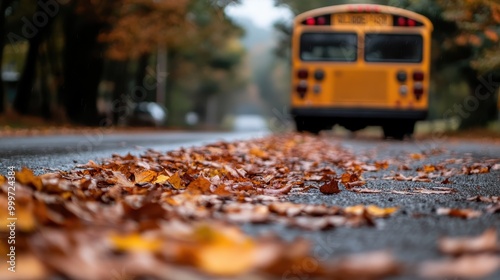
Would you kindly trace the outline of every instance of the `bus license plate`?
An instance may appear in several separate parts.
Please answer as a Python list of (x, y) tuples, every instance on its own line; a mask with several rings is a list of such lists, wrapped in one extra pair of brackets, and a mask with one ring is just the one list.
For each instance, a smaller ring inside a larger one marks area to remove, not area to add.
[(390, 15), (382, 14), (338, 14), (334, 16), (334, 25), (357, 25), (378, 26), (392, 26), (392, 18)]

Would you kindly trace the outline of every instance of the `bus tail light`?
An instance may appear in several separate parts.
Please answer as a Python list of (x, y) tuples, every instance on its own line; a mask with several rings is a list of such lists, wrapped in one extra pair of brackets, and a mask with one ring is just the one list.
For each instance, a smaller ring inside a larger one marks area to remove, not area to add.
[(306, 94), (308, 89), (307, 82), (305, 81), (300, 81), (296, 88), (296, 90), (300, 97), (301, 98), (303, 99), (304, 98)]
[(297, 72), (297, 77), (300, 79), (307, 79), (309, 74), (307, 70), (305, 69), (299, 69)]
[(419, 100), (422, 96), (424, 92), (422, 83), (420, 82), (416, 82), (414, 85), (414, 94), (416, 99)]
[(424, 79), (424, 73), (420, 71), (417, 71), (413, 73), (413, 80), (416, 81), (423, 81)]

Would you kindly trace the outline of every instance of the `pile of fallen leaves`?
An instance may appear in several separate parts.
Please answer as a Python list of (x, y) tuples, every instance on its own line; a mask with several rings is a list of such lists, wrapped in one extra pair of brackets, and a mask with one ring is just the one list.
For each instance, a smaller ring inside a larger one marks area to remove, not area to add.
[[(291, 134), (231, 143), (222, 142), (210, 145), (161, 153), (151, 150), (140, 156), (116, 155), (100, 164), (92, 162), (73, 170), (35, 176), (29, 168), (16, 172), (15, 198), (17, 223), (16, 250), (19, 267), (18, 278), (45, 278), (56, 275), (78, 279), (120, 279), (128, 277), (148, 277), (160, 279), (197, 279), (208, 276), (225, 277), (281, 278), (292, 274), (291, 267), (300, 267), (301, 276), (333, 279), (374, 278), (398, 274), (402, 268), (389, 254), (382, 253), (320, 263), (310, 253), (308, 241), (302, 240), (286, 242), (275, 236), (250, 237), (242, 233), (236, 226), (243, 223), (270, 223), (315, 230), (343, 226), (355, 227), (374, 224), (375, 220), (388, 217), (397, 211), (397, 207), (381, 208), (374, 205), (354, 205), (347, 207), (299, 204), (287, 202), (286, 194), (306, 193), (315, 189), (325, 195), (334, 195), (342, 191), (351, 191), (361, 193), (375, 193), (384, 191), (368, 188), (364, 173), (388, 169), (390, 162), (362, 162), (352, 153), (324, 139), (311, 136)], [(446, 185), (453, 174), (470, 174), (483, 173), (498, 167), (496, 163), (464, 165), (461, 171), (444, 168), (445, 164), (419, 167), (417, 177), (406, 176), (400, 173), (411, 168), (400, 162), (400, 172), (380, 179), (407, 181), (433, 182)], [(398, 192), (402, 194), (430, 193), (439, 194), (455, 192), (452, 188), (439, 186), (431, 189), (419, 188)], [(5, 177), (0, 177), (0, 208), (8, 209), (8, 185)], [(1, 254), (8, 253), (8, 246), (2, 242), (0, 249)], [(408, 160), (416, 160), (426, 155), (412, 154)], [(7, 217), (3, 211), (0, 219), (5, 221)]]

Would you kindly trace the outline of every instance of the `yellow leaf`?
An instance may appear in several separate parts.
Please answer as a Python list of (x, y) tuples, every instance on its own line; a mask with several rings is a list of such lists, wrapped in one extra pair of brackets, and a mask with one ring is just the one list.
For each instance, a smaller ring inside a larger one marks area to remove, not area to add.
[(180, 190), (185, 189), (186, 187), (183, 183), (181, 178), (178, 172), (177, 172), (169, 178), (168, 181), (175, 189)]
[(436, 167), (432, 165), (424, 165), (423, 167), (423, 171), (427, 173), (433, 172), (436, 171)]
[(363, 214), (365, 208), (364, 205), (357, 205), (353, 206), (347, 207), (343, 210), (348, 214), (359, 215)]
[(136, 233), (125, 235), (126, 236), (120, 235), (111, 235), (110, 240), (114, 248), (120, 251), (137, 252), (156, 252), (160, 249), (161, 245), (161, 240), (146, 238)]
[(424, 156), (422, 154), (416, 153), (412, 153), (411, 152), (410, 157), (415, 160), (419, 160), (423, 158)]
[(397, 211), (398, 207), (383, 208), (373, 205), (363, 206), (365, 205), (357, 205), (353, 206), (347, 207), (343, 210), (348, 214), (357, 215), (361, 215), (366, 212), (369, 216), (377, 218), (381, 218), (386, 217)]
[(368, 214), (374, 217), (381, 218), (389, 216), (399, 209), (397, 207), (381, 208), (377, 206), (373, 205), (370, 205), (366, 207), (366, 210)]
[(37, 176), (34, 175), (33, 171), (25, 167), (23, 167), (21, 171), (15, 173), (16, 181), (24, 185), (32, 186), (36, 188), (36, 190), (42, 190), (43, 186), (41, 179)]
[(143, 183), (150, 183), (154, 181), (157, 175), (157, 172), (150, 170), (145, 170), (135, 174), (135, 182), (140, 184)]
[(9, 225), (11, 221), (7, 219), (12, 218), (18, 218), (15, 222), (16, 226), (15, 227), (17, 231), (28, 232), (33, 231), (36, 227), (36, 221), (34, 215), (33, 209), (33, 205), (31, 201), (25, 202), (16, 202), (15, 208), (15, 215), (9, 215), (8, 206), (8, 200), (6, 196), (0, 196), (0, 208), (6, 211), (0, 211), (0, 220), (3, 221), (0, 227), (0, 232), (6, 232), (10, 231)]
[(249, 153), (252, 155), (253, 155), (260, 158), (264, 158), (268, 156), (266, 152), (256, 147), (255, 147), (251, 149), (250, 149)]
[(160, 174), (162, 175), (159, 175), (153, 183), (154, 183), (157, 184), (155, 183), (163, 184), (167, 183), (169, 178), (171, 177), (166, 175)]
[(246, 236), (240, 231), (234, 228), (226, 228), (224, 231), (216, 230), (210, 227), (200, 227), (196, 233), (203, 243), (195, 253), (196, 261), (198, 267), (208, 273), (223, 276), (229, 276), (240, 275), (252, 269), (258, 262), (257, 257), (257, 250), (256, 245), (250, 238)]

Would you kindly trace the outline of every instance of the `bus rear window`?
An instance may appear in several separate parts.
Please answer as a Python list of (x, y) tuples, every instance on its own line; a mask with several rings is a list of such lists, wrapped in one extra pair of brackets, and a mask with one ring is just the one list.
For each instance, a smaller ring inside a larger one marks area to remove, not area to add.
[(365, 45), (365, 61), (370, 62), (386, 62), (409, 63), (417, 63), (422, 61), (423, 45), (423, 38), (419, 35), (388, 34), (366, 34)]
[(357, 57), (357, 35), (354, 33), (305, 33), (301, 35), (300, 42), (300, 58), (304, 61), (355, 61)]

